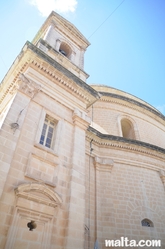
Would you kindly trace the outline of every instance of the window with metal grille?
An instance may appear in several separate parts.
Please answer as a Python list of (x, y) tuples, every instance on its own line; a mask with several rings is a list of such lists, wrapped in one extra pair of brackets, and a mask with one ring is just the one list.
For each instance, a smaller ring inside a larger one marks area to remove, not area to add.
[(42, 132), (40, 139), (40, 144), (41, 144), (49, 148), (52, 148), (53, 144), (54, 137), (55, 133), (55, 129), (57, 124), (58, 123), (49, 116), (47, 114), (46, 116), (43, 127)]
[(153, 227), (153, 222), (148, 219), (143, 219), (141, 222), (142, 226), (149, 227)]

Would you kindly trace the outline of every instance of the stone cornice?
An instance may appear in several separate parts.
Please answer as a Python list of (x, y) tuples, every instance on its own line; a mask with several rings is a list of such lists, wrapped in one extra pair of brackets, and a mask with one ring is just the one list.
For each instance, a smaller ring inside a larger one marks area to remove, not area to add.
[(20, 81), (19, 86), (20, 84), (19, 90), (27, 95), (31, 98), (35, 98), (34, 97), (41, 89), (41, 85), (38, 84), (27, 78), (24, 74), (20, 74), (20, 76), (18, 80), (19, 83)]
[(19, 88), (19, 83), (18, 78), (20, 74), (21, 73), (25, 70), (28, 64), (28, 61), (26, 61), (25, 57), (21, 62), (18, 68), (17, 66), (17, 62), (21, 60), (20, 59), (22, 56), (23, 52), (21, 50), (21, 52), (9, 70), (2, 82), (0, 86), (0, 112), (1, 112), (13, 97), (15, 95)]
[[(83, 100), (84, 101), (86, 101), (87, 107), (93, 104), (96, 100), (100, 98), (100, 97), (99, 93), (90, 86), (80, 79), (75, 75), (60, 64), (35, 46), (29, 42), (27, 42), (26, 45), (34, 54), (33, 58), (35, 57), (35, 59), (31, 60), (32, 64), (34, 65), (44, 73), (52, 79), (58, 80), (59, 83), (65, 87), (71, 92), (75, 95), (79, 95)], [(35, 56), (37, 55), (37, 59)]]
[[(64, 18), (55, 12), (53, 10), (40, 29), (38, 33), (40, 33), (42, 32), (53, 23), (54, 26), (56, 26), (56, 28), (62, 31), (63, 34), (64, 32), (67, 37), (69, 33), (69, 37), (72, 41), (73, 38), (71, 37), (74, 37), (74, 43), (76, 42), (75, 39), (79, 40), (79, 42), (77, 42), (77, 45), (80, 45), (80, 41), (84, 46), (85, 48), (89, 46), (90, 44), (90, 43), (83, 35), (74, 25)], [(37, 34), (33, 41), (33, 43), (35, 43), (37, 42), (38, 34)], [(67, 32), (64, 31), (66, 30)]]
[(124, 150), (133, 151), (146, 154), (155, 156), (160, 158), (165, 159), (165, 149), (154, 145), (136, 140), (127, 139), (122, 137), (111, 135), (103, 134), (93, 128), (89, 126), (88, 129), (87, 134), (87, 138), (89, 138), (89, 140), (93, 139), (93, 143), (94, 142), (100, 146), (108, 146), (118, 149)]
[(31, 43), (27, 41), (26, 44), (28, 48), (34, 52), (37, 56), (41, 58), (50, 65), (54, 68), (60, 71), (61, 72), (70, 79), (72, 80), (79, 86), (90, 93), (92, 95), (95, 97), (98, 97), (99, 95), (97, 91), (95, 90), (90, 86), (80, 79), (70, 71), (62, 66), (62, 65), (57, 62), (49, 56), (47, 55), (42, 51), (34, 45)]
[[(60, 63), (61, 65), (65, 64), (66, 62), (69, 69), (69, 67), (70, 67), (74, 69), (74, 70), (78, 75), (81, 71), (81, 75), (82, 73), (84, 77), (86, 80), (89, 76), (90, 75), (86, 73), (83, 69), (79, 67), (75, 64), (69, 59), (65, 56), (62, 55), (45, 41), (46, 40), (40, 39), (37, 45), (38, 49), (39, 48), (49, 56), (56, 60), (57, 62), (59, 61), (63, 61), (63, 64), (62, 63)], [(62, 58), (61, 60), (61, 55), (62, 57)]]
[(125, 102), (124, 106), (126, 106), (130, 107), (130, 104), (132, 104), (131, 108), (139, 110), (139, 108), (143, 109), (143, 112), (147, 113), (147, 111), (155, 115), (163, 121), (165, 121), (165, 116), (159, 112), (157, 111), (153, 108), (149, 106), (137, 101), (137, 100), (117, 94), (106, 92), (98, 92), (100, 93), (102, 97), (101, 97), (100, 101), (109, 102), (120, 103), (120, 104), (122, 103), (118, 101), (121, 100)]
[(47, 75), (48, 76), (53, 80), (51, 81), (56, 81), (57, 84), (61, 86), (66, 88), (67, 90), (68, 91), (72, 93), (73, 95), (77, 96), (83, 100), (87, 105), (90, 103), (90, 98), (83, 93), (84, 92), (80, 90), (82, 89), (76, 89), (76, 88), (71, 81), (65, 80), (64, 81), (64, 77), (61, 77), (58, 73), (54, 72), (54, 74), (49, 68), (49, 70), (45, 67), (36, 59), (37, 60), (33, 60), (32, 63), (33, 68), (38, 68), (42, 73)]
[(58, 84), (64, 88), (69, 92), (75, 96), (80, 98), (86, 105), (87, 107), (93, 104), (96, 100), (100, 98), (100, 96), (96, 90), (95, 90), (64, 67), (47, 55), (38, 48), (29, 42), (26, 42), (21, 52), (17, 57), (12, 66), (9, 70), (4, 79), (1, 85), (1, 89), (0, 100), (1, 108), (7, 104), (13, 95), (19, 87), (19, 78), (20, 74), (26, 71), (27, 67), (31, 65), (35, 67), (39, 70), (41, 70), (45, 77), (50, 77), (51, 81), (58, 82)]

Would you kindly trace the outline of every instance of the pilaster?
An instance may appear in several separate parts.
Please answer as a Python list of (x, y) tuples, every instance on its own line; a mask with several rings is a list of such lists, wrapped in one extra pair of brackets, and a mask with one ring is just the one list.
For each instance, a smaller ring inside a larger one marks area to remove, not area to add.
[(160, 170), (159, 173), (159, 175), (162, 181), (164, 187), (165, 189), (165, 171), (164, 170)]
[(56, 40), (55, 48), (58, 52), (60, 47), (60, 43), (61, 43), (59, 39)]
[(102, 249), (103, 243), (105, 241), (102, 241), (103, 235), (107, 233), (107, 237), (108, 237), (109, 227), (109, 218), (107, 215), (108, 211), (107, 207), (111, 207), (111, 199), (109, 198), (109, 194), (111, 190), (111, 173), (114, 163), (113, 159), (103, 157), (99, 157), (95, 156), (94, 161), (96, 172), (96, 238), (99, 242), (99, 244)]
[(50, 44), (54, 49), (55, 47), (56, 44), (54, 43), (56, 42), (53, 35), (54, 29), (54, 28), (56, 25), (54, 21), (51, 21), (50, 25), (44, 37), (44, 40), (48, 42), (48, 44)]
[(68, 225), (66, 237), (66, 249), (70, 249), (75, 248), (84, 249), (84, 233), (85, 211), (85, 133), (86, 130), (89, 125), (90, 120), (85, 114), (78, 110), (75, 110), (73, 115), (74, 133), (73, 137), (72, 160), (72, 167), (70, 173), (70, 177), (69, 200), (68, 221)]
[(80, 57), (80, 64), (79, 65), (82, 70), (84, 67), (84, 58), (85, 48), (81, 48), (80, 54), (81, 52)]
[[(25, 118), (27, 110), (27, 108), (32, 98), (34, 98), (35, 94), (37, 94), (40, 89), (39, 85), (29, 80), (23, 75), (21, 75), (16, 84), (16, 86), (20, 85), (20, 91), (27, 95), (23, 96), (20, 92), (17, 92), (16, 96), (10, 108), (2, 126), (0, 132), (0, 149), (1, 153), (0, 166), (0, 197), (1, 197), (5, 185), (9, 170), (11, 166), (14, 153), (19, 137), (21, 127)], [(13, 88), (10, 90), (13, 91)]]

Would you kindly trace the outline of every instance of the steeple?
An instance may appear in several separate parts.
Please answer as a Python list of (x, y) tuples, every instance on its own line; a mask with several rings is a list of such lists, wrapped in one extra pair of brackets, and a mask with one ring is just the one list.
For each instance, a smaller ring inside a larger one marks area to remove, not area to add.
[(88, 40), (84, 37), (76, 27), (68, 21), (56, 13), (53, 10), (33, 40), (33, 44), (35, 45), (52, 58), (62, 65), (68, 69), (73, 73), (84, 81), (90, 76), (83, 71), (84, 67), (84, 54), (87, 48), (90, 44)]

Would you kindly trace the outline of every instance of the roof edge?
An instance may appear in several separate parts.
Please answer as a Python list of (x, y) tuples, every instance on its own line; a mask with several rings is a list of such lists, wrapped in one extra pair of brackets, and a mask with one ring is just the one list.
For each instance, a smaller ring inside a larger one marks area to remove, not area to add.
[(161, 147), (151, 144), (137, 140), (128, 139), (123, 137), (106, 134), (103, 134), (92, 127), (90, 125), (87, 130), (92, 133), (95, 134), (98, 138), (105, 139), (110, 141), (114, 141), (126, 143), (143, 147), (144, 148), (153, 150), (157, 152), (159, 152), (165, 154), (165, 149)]
[(132, 103), (145, 109), (151, 112), (156, 115), (160, 118), (164, 120), (165, 122), (165, 116), (160, 112), (153, 108), (148, 105), (142, 103), (136, 100), (132, 99), (128, 97), (127, 97), (117, 94), (106, 92), (100, 92), (102, 91), (98, 92), (103, 96), (104, 96), (120, 99), (126, 101), (130, 103)]

